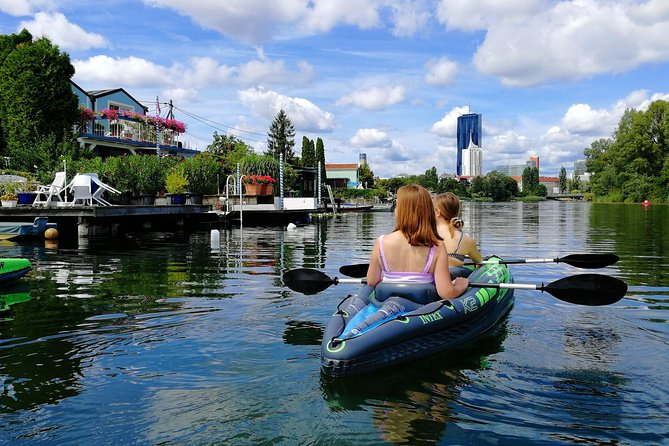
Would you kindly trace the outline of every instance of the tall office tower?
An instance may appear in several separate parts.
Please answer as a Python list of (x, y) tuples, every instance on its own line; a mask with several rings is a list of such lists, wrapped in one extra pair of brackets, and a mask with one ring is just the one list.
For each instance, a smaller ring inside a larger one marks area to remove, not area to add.
[(358, 166), (366, 165), (367, 163), (367, 157), (365, 153), (360, 153), (359, 156), (359, 161)]
[(457, 159), (456, 172), (458, 176), (462, 175), (462, 163), (463, 151), (465, 151), (472, 141), (478, 148), (482, 148), (482, 115), (480, 114), (471, 113), (459, 116), (457, 122)]

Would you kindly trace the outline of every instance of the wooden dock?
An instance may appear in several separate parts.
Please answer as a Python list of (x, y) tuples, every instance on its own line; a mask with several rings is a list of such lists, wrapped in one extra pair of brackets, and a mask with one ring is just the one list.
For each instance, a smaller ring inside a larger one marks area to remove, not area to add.
[(74, 238), (97, 234), (114, 234), (125, 231), (142, 230), (177, 230), (182, 229), (191, 224), (218, 221), (218, 215), (210, 213), (211, 205), (116, 205), (112, 206), (63, 206), (44, 208), (28, 206), (6, 207), (0, 207), (0, 221), (31, 221), (38, 217), (47, 217), (50, 223), (54, 223), (58, 225), (59, 238)]

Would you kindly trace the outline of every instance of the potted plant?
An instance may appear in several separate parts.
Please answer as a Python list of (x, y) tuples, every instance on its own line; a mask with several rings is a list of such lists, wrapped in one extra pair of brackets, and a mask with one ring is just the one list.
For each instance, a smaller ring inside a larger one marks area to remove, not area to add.
[(137, 182), (133, 191), (140, 196), (141, 204), (147, 205), (154, 204), (157, 192), (165, 187), (165, 170), (163, 164), (162, 159), (151, 155), (131, 155), (138, 157), (134, 161), (137, 166)]
[(2, 194), (0, 197), (0, 201), (3, 207), (15, 207), (17, 204), (17, 196), (14, 191), (15, 187), (13, 183), (5, 182), (2, 186)]
[(218, 192), (218, 183), (222, 169), (218, 160), (209, 153), (203, 153), (191, 158), (187, 159), (183, 162), (185, 174), (188, 180), (191, 204), (202, 204), (202, 196), (206, 194), (214, 194)]
[(271, 195), (273, 190), (273, 186), (276, 182), (276, 179), (268, 175), (247, 175), (243, 177), (242, 182), (244, 183), (247, 195)]
[(103, 170), (109, 185), (119, 190), (121, 193), (118, 199), (120, 205), (128, 205), (132, 203), (133, 190), (137, 182), (137, 167), (138, 162), (134, 162), (134, 158), (140, 155), (124, 155), (110, 157), (105, 160), (103, 166)]
[(178, 164), (170, 169), (166, 177), (165, 183), (166, 189), (171, 200), (171, 204), (185, 204), (186, 198), (186, 192), (189, 185), (185, 172), (184, 166), (182, 164)]

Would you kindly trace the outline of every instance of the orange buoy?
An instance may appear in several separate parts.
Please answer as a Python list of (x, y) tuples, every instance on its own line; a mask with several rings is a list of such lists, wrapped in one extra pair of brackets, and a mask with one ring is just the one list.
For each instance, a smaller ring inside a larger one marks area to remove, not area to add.
[(50, 228), (45, 231), (44, 236), (47, 240), (53, 240), (58, 238), (58, 231), (54, 228)]

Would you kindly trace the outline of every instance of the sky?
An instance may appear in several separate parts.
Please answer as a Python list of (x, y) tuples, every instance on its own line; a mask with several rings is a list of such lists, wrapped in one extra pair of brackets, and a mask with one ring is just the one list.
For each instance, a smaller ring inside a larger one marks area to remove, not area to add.
[(483, 173), (505, 164), (522, 164), (532, 156), (539, 156), (541, 176), (557, 176), (562, 166), (569, 172), (594, 140), (611, 137), (625, 109), (645, 110), (653, 100), (669, 100), (669, 0), (221, 0), (107, 0), (98, 3), (69, 0), (0, 0), (0, 34), (14, 34), (25, 28), (36, 38), (45, 36), (69, 55), (76, 72), (73, 80), (85, 90), (122, 88), (156, 114), (159, 100), (163, 117), (171, 100), (175, 118), (186, 123), (185, 147), (202, 150), (213, 141), (213, 132), (237, 136), (260, 153), (266, 150), (268, 129), (279, 110), (284, 109), (296, 129), (295, 151), (299, 156), (303, 137), (324, 142), (327, 163), (357, 163), (362, 152), (376, 177), (421, 174), (435, 166), (439, 174), (455, 174), (457, 116), (468, 112), (482, 114)]

